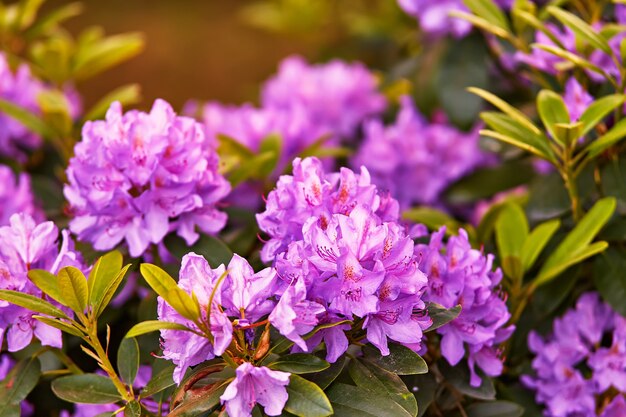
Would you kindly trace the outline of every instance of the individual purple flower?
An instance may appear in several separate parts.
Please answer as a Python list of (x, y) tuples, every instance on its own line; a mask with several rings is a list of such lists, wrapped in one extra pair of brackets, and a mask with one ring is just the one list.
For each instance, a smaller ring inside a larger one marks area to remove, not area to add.
[(594, 100), (594, 99), (573, 76), (566, 82), (563, 98), (569, 113), (570, 119), (573, 121), (578, 121), (583, 113)]
[(43, 214), (40, 208), (36, 205), (32, 190), (30, 178), (27, 173), (21, 173), (16, 176), (8, 166), (0, 165), (0, 184), (3, 184), (0, 188), (0, 226), (9, 224), (9, 220), (12, 215), (16, 213), (23, 213), (31, 216), (38, 220), (43, 220)]
[(277, 416), (281, 414), (288, 398), (286, 387), (289, 383), (290, 374), (286, 372), (276, 371), (270, 369), (266, 367), (256, 367), (247, 362), (243, 362), (236, 370), (236, 377), (228, 386), (220, 399), (225, 406), (228, 415), (232, 417), (250, 417), (252, 414), (252, 410), (257, 403), (263, 406), (265, 414), (269, 416)]
[[(179, 287), (190, 294), (194, 294), (198, 301), (201, 309), (201, 320), (206, 323), (210, 323), (210, 330), (213, 336), (213, 343), (206, 337), (188, 331), (174, 330), (161, 330), (163, 358), (170, 360), (176, 365), (173, 376), (175, 382), (180, 383), (188, 367), (193, 366), (222, 354), (228, 347), (232, 339), (232, 324), (226, 315), (218, 306), (221, 301), (221, 292), (217, 290), (212, 304), (210, 305), (211, 295), (221, 276), (225, 271), (224, 265), (212, 270), (204, 257), (191, 253), (183, 257), (178, 283)], [(158, 320), (180, 323), (195, 331), (200, 331), (196, 324), (180, 315), (162, 298), (158, 296)], [(209, 304), (211, 309), (211, 316), (209, 321), (208, 314)]]
[[(67, 231), (62, 231), (62, 240), (60, 248), (57, 242), (59, 235), (58, 230), (52, 222), (45, 222), (37, 224), (29, 215), (20, 213), (12, 215), (9, 225), (0, 227), (0, 288), (21, 292), (39, 297), (43, 296), (42, 292), (28, 279), (27, 272), (32, 269), (43, 269), (55, 274), (63, 267), (72, 266), (83, 269), (80, 255), (74, 251), (73, 244)], [(5, 333), (9, 351), (14, 352), (22, 349), (30, 343), (33, 337), (38, 338), (43, 345), (61, 348), (62, 344), (61, 331), (33, 318), (35, 312), (8, 303), (0, 300), (0, 346)]]
[(292, 111), (302, 109), (306, 112), (310, 125), (343, 137), (352, 137), (356, 129), (365, 118), (382, 112), (386, 105), (384, 97), (377, 90), (377, 79), (364, 65), (357, 63), (348, 64), (337, 59), (326, 64), (310, 65), (301, 57), (293, 56), (282, 61), (277, 75), (266, 82), (262, 91), (262, 106), (266, 109), (280, 109)]
[(489, 162), (490, 156), (479, 148), (479, 137), (477, 129), (467, 132), (463, 132), (446, 123), (428, 123), (415, 107), (410, 97), (406, 96), (401, 99), (401, 109), (394, 124), (386, 126), (379, 120), (369, 121), (364, 127), (365, 139), (352, 161), (352, 166), (366, 166), (373, 181), (379, 188), (389, 190), (391, 195), (398, 200), (403, 208), (416, 204), (431, 204), (438, 203), (441, 194), (447, 186), (478, 167)]
[[(544, 338), (534, 332), (530, 333), (528, 342), (530, 350), (536, 355), (531, 364), (536, 374), (523, 376), (522, 381), (527, 387), (536, 391), (536, 401), (546, 406), (544, 414), (549, 417), (599, 416), (604, 417), (616, 415), (625, 408), (623, 396), (626, 391), (626, 350), (624, 346), (626, 334), (626, 320), (601, 301), (596, 293), (585, 293), (579, 298), (574, 309), (568, 310), (562, 317), (555, 320), (553, 326), (553, 332)], [(598, 398), (607, 398), (615, 395), (615, 399), (602, 410)]]
[(256, 216), (260, 229), (271, 237), (262, 250), (261, 255), (263, 262), (271, 262), (277, 254), (285, 251), (290, 242), (303, 239), (302, 227), (311, 216), (319, 218), (321, 227), (325, 228), (334, 213), (349, 214), (357, 204), (365, 205), (375, 212), (385, 221), (397, 221), (399, 217), (398, 203), (387, 194), (377, 190), (370, 180), (368, 171), (364, 168), (357, 174), (346, 168), (342, 168), (339, 173), (326, 173), (320, 160), (316, 158), (296, 158), (293, 162), (293, 175), (280, 176), (274, 191), (270, 192), (266, 200), (266, 210)]
[(419, 267), (428, 277), (428, 288), (423, 296), (424, 300), (434, 302), (448, 308), (461, 305), (462, 309), (460, 315), (454, 320), (436, 330), (441, 336), (441, 354), (453, 366), (458, 364), (467, 353), (472, 386), (480, 386), (481, 380), (475, 369), (476, 364), (488, 376), (499, 376), (502, 371), (502, 361), (498, 354), (499, 344), (509, 338), (515, 327), (506, 325), (511, 316), (498, 286), (502, 278), (501, 269), (493, 270), (493, 254), (484, 255), (481, 251), (471, 248), (467, 234), (463, 229), (459, 229), (459, 235), (450, 237), (447, 243), (443, 243), (445, 227), (431, 235), (429, 244), (419, 244), (414, 249), (420, 260)]
[[(13, 72), (4, 53), (0, 53), (0, 98), (36, 114), (40, 114), (40, 107), (37, 101), (37, 97), (45, 88), (42, 82), (32, 76), (29, 68), (26, 64), (22, 64)], [(0, 155), (11, 158), (24, 159), (25, 151), (37, 148), (42, 142), (41, 137), (33, 133), (20, 122), (4, 114), (0, 114)]]
[(217, 209), (217, 203), (230, 192), (230, 185), (218, 171), (219, 161), (214, 142), (207, 137), (202, 126), (190, 118), (177, 116), (169, 104), (162, 100), (156, 100), (150, 113), (131, 111), (123, 113), (118, 101), (112, 104), (104, 121), (87, 122), (83, 127), (82, 140), (75, 146), (75, 153), (66, 172), (69, 182), (64, 191), (74, 217), (70, 223), (70, 228), (80, 239), (91, 242), (96, 250), (109, 250), (124, 240), (128, 245), (132, 257), (141, 256), (149, 245), (160, 243), (167, 233), (175, 230), (190, 246), (199, 238), (198, 229), (206, 233), (217, 233), (225, 224), (227, 215)]

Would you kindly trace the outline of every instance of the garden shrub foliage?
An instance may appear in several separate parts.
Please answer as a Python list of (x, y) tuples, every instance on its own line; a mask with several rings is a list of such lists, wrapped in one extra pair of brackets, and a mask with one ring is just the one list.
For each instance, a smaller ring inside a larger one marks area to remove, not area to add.
[(241, 17), (250, 24), (288, 36), (308, 36), (325, 31), (331, 14), (338, 29), (328, 48), (357, 58), (368, 44), (367, 64), (344, 57), (312, 63), (299, 56), (286, 57), (260, 89), (258, 104), (233, 105), (193, 98), (180, 112), (160, 98), (146, 111), (132, 108), (141, 101), (138, 85), (120, 86), (88, 109), (81, 103), (81, 83), (138, 54), (144, 41), (137, 33), (107, 36), (92, 27), (74, 39), (63, 27), (64, 21), (80, 13), (82, 7), (74, 2), (43, 14), (40, 1), (21, 0), (0, 9), (0, 417), (29, 416), (302, 416), (485, 416), (616, 417), (626, 415), (626, 283), (624, 157), (626, 82), (626, 6), (620, 1), (438, 0), (325, 1), (259, 0), (242, 8)]

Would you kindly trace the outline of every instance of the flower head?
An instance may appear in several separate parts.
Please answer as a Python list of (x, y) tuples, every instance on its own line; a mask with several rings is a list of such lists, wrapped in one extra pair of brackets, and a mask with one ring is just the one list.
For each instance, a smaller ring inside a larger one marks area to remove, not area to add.
[(503, 277), (500, 269), (493, 271), (493, 255), (485, 255), (479, 251), (471, 248), (467, 234), (463, 229), (459, 230), (459, 235), (450, 237), (447, 243), (443, 243), (445, 227), (431, 235), (429, 244), (419, 244), (414, 248), (420, 260), (419, 267), (429, 278), (428, 287), (424, 295), (425, 300), (437, 303), (449, 309), (460, 304), (462, 308), (460, 315), (453, 321), (436, 330), (441, 336), (441, 353), (452, 366), (458, 364), (467, 352), (471, 378), (470, 383), (474, 386), (480, 385), (481, 380), (475, 370), (477, 364), (488, 376), (499, 376), (502, 371), (502, 361), (498, 356), (498, 346), (510, 336), (514, 328), (506, 325), (510, 317), (507, 306), (500, 293), (498, 285)]
[(473, 170), (489, 161), (489, 156), (479, 148), (479, 136), (476, 129), (465, 133), (446, 123), (428, 123), (415, 107), (410, 97), (406, 96), (401, 99), (401, 109), (394, 124), (385, 127), (380, 120), (369, 121), (365, 126), (365, 139), (352, 162), (352, 166), (365, 166), (371, 175), (373, 183), (382, 189), (389, 190), (390, 194), (399, 201), (403, 208), (416, 204), (430, 204), (437, 203), (441, 194), (447, 186)]
[(331, 133), (344, 137), (351, 137), (360, 123), (367, 117), (381, 112), (385, 107), (385, 99), (377, 90), (377, 81), (371, 72), (360, 63), (348, 64), (337, 59), (326, 64), (310, 65), (301, 57), (293, 56), (282, 61), (277, 75), (266, 82), (262, 92), (262, 104), (264, 108), (289, 110), (302, 109), (307, 113), (309, 123)]
[(220, 399), (225, 406), (229, 416), (236, 417), (251, 417), (254, 405), (258, 403), (263, 406), (265, 415), (273, 416), (277, 416), (281, 414), (288, 398), (286, 387), (289, 383), (290, 374), (286, 372), (275, 371), (265, 367), (256, 367), (247, 362), (243, 362), (236, 370), (236, 377), (228, 386)]
[(218, 158), (214, 144), (205, 134), (201, 125), (189, 118), (177, 116), (169, 104), (162, 100), (156, 100), (150, 113), (135, 111), (123, 113), (119, 103), (112, 103), (105, 120), (86, 123), (83, 129), (83, 140), (76, 145), (75, 152), (67, 170), (69, 184), (65, 188), (65, 194), (75, 218), (70, 222), (70, 228), (80, 239), (90, 241), (98, 251), (110, 249), (124, 240), (128, 245), (131, 256), (140, 256), (150, 244), (159, 244), (168, 232), (175, 231), (191, 245), (199, 238), (196, 227), (207, 233), (217, 233), (226, 223), (226, 215), (217, 209), (216, 205), (230, 190), (229, 184), (218, 171)]
[(37, 219), (43, 219), (43, 215), (39, 207), (35, 203), (31, 185), (30, 178), (27, 173), (21, 173), (16, 176), (9, 167), (0, 164), (0, 183), (2, 186), (0, 189), (0, 226), (9, 224), (9, 220), (12, 215), (16, 213), (22, 213), (30, 215)]

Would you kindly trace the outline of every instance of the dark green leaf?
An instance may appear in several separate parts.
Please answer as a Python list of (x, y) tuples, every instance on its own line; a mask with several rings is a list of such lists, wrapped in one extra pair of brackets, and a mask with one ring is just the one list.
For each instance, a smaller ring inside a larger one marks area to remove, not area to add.
[(593, 275), (595, 284), (604, 300), (608, 302), (615, 311), (626, 317), (626, 303), (623, 301), (626, 300), (626, 255), (623, 250), (616, 248), (611, 248), (596, 258), (594, 262), (594, 271)]
[(187, 399), (171, 411), (168, 415), (170, 417), (197, 417), (205, 413), (209, 413), (218, 407), (220, 403), (220, 396), (224, 393), (229, 383), (224, 383), (217, 386), (207, 386), (208, 390), (204, 391)]
[(40, 298), (27, 294), (15, 291), (7, 290), (0, 290), (0, 299), (19, 306), (26, 308), (35, 312), (51, 316), (53, 317), (69, 319), (64, 312), (48, 302), (45, 301)]
[(328, 391), (328, 396), (334, 410), (334, 416), (341, 417), (408, 417), (412, 415), (387, 396), (375, 394), (368, 390), (358, 387), (341, 383), (334, 383)]
[(318, 385), (321, 389), (325, 390), (341, 373), (345, 365), (346, 361), (346, 357), (342, 356), (335, 362), (330, 364), (330, 367), (320, 372), (305, 375), (305, 378)]
[(280, 357), (279, 359), (268, 365), (269, 368), (282, 371), (298, 374), (303, 374), (323, 371), (331, 365), (328, 362), (312, 354), (300, 353), (293, 353)]
[(322, 390), (315, 384), (297, 375), (291, 374), (290, 381), (287, 390), (289, 397), (285, 407), (286, 411), (294, 415), (301, 417), (325, 417), (333, 414), (333, 409), (328, 398)]
[(417, 417), (422, 417), (427, 411), (430, 405), (435, 399), (435, 395), (439, 386), (432, 373), (417, 375), (402, 377), (407, 386), (414, 394), (416, 398), (418, 406), (418, 412)]
[(72, 375), (61, 377), (53, 381), (51, 385), (53, 392), (60, 398), (66, 401), (75, 403), (104, 404), (113, 403), (121, 400), (122, 398), (115, 387), (112, 381), (107, 377), (94, 374), (81, 374), (79, 375)]
[(470, 386), (470, 376), (469, 371), (466, 365), (462, 364), (452, 367), (442, 358), (437, 364), (441, 372), (448, 382), (456, 388), (460, 392), (470, 397), (482, 400), (494, 400), (496, 393), (494, 385), (490, 378), (482, 376), (481, 386), (477, 387)]
[(119, 347), (117, 357), (117, 366), (121, 377), (123, 381), (132, 386), (136, 377), (139, 366), (140, 353), (138, 344), (135, 338), (123, 338)]
[(170, 365), (163, 369), (155, 375), (150, 380), (143, 389), (140, 394), (140, 398), (144, 398), (152, 396), (170, 387), (176, 385), (172, 378), (172, 375), (174, 370), (174, 366)]
[(350, 361), (348, 369), (352, 380), (360, 387), (379, 395), (386, 395), (393, 401), (399, 405), (413, 417), (417, 416), (418, 406), (415, 397), (408, 389), (400, 377), (379, 367), (371, 362), (354, 359)]
[(141, 406), (139, 402), (135, 401), (130, 401), (132, 402), (127, 403), (125, 408), (124, 411), (124, 417), (141, 417)]
[(190, 329), (181, 324), (172, 322), (168, 322), (159, 320), (150, 320), (148, 321), (140, 322), (132, 327), (125, 336), (126, 338), (130, 338), (134, 337), (155, 331), (164, 330), (188, 330)]
[(81, 271), (74, 267), (68, 266), (60, 270), (58, 274), (58, 282), (61, 295), (66, 304), (76, 313), (82, 313), (86, 310), (88, 301), (88, 291), (87, 280)]
[(448, 309), (436, 303), (431, 302), (427, 303), (428, 315), (431, 319), (433, 323), (425, 332), (429, 332), (437, 329), (450, 322), (456, 318), (460, 313), (462, 309), (461, 305), (458, 305), (452, 308)]
[(40, 363), (37, 358), (33, 357), (19, 361), (0, 383), (0, 416), (9, 416), (13, 411), (14, 405), (19, 405), (33, 389), (38, 383), (40, 376)]
[(389, 346), (390, 354), (383, 357), (378, 349), (368, 345), (363, 347), (363, 351), (366, 359), (386, 370), (401, 375), (405, 375), (422, 374), (428, 372), (428, 366), (422, 357), (407, 347), (390, 342)]

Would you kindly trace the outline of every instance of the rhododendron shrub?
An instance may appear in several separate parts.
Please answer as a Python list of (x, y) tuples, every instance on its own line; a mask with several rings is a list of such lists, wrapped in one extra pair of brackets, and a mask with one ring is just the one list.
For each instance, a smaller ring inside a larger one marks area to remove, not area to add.
[[(63, 21), (81, 12), (78, 3), (40, 9), (41, 2), (21, 0), (0, 7), (0, 416), (129, 417), (376, 416), (619, 417), (626, 416), (626, 176), (624, 151), (626, 95), (626, 6), (615, 1), (551, 2), (540, 0), (315, 0), (256, 0), (235, 6), (246, 23), (308, 45), (306, 56), (283, 56), (245, 104), (222, 103), (211, 97), (185, 97), (182, 110), (171, 96), (142, 103), (137, 84), (125, 85), (94, 101), (89, 80), (141, 51), (144, 39), (132, 33), (107, 36), (93, 27), (73, 38)], [(187, 72), (196, 69), (193, 56), (181, 63)], [(181, 8), (181, 13), (195, 13), (193, 1)]]

